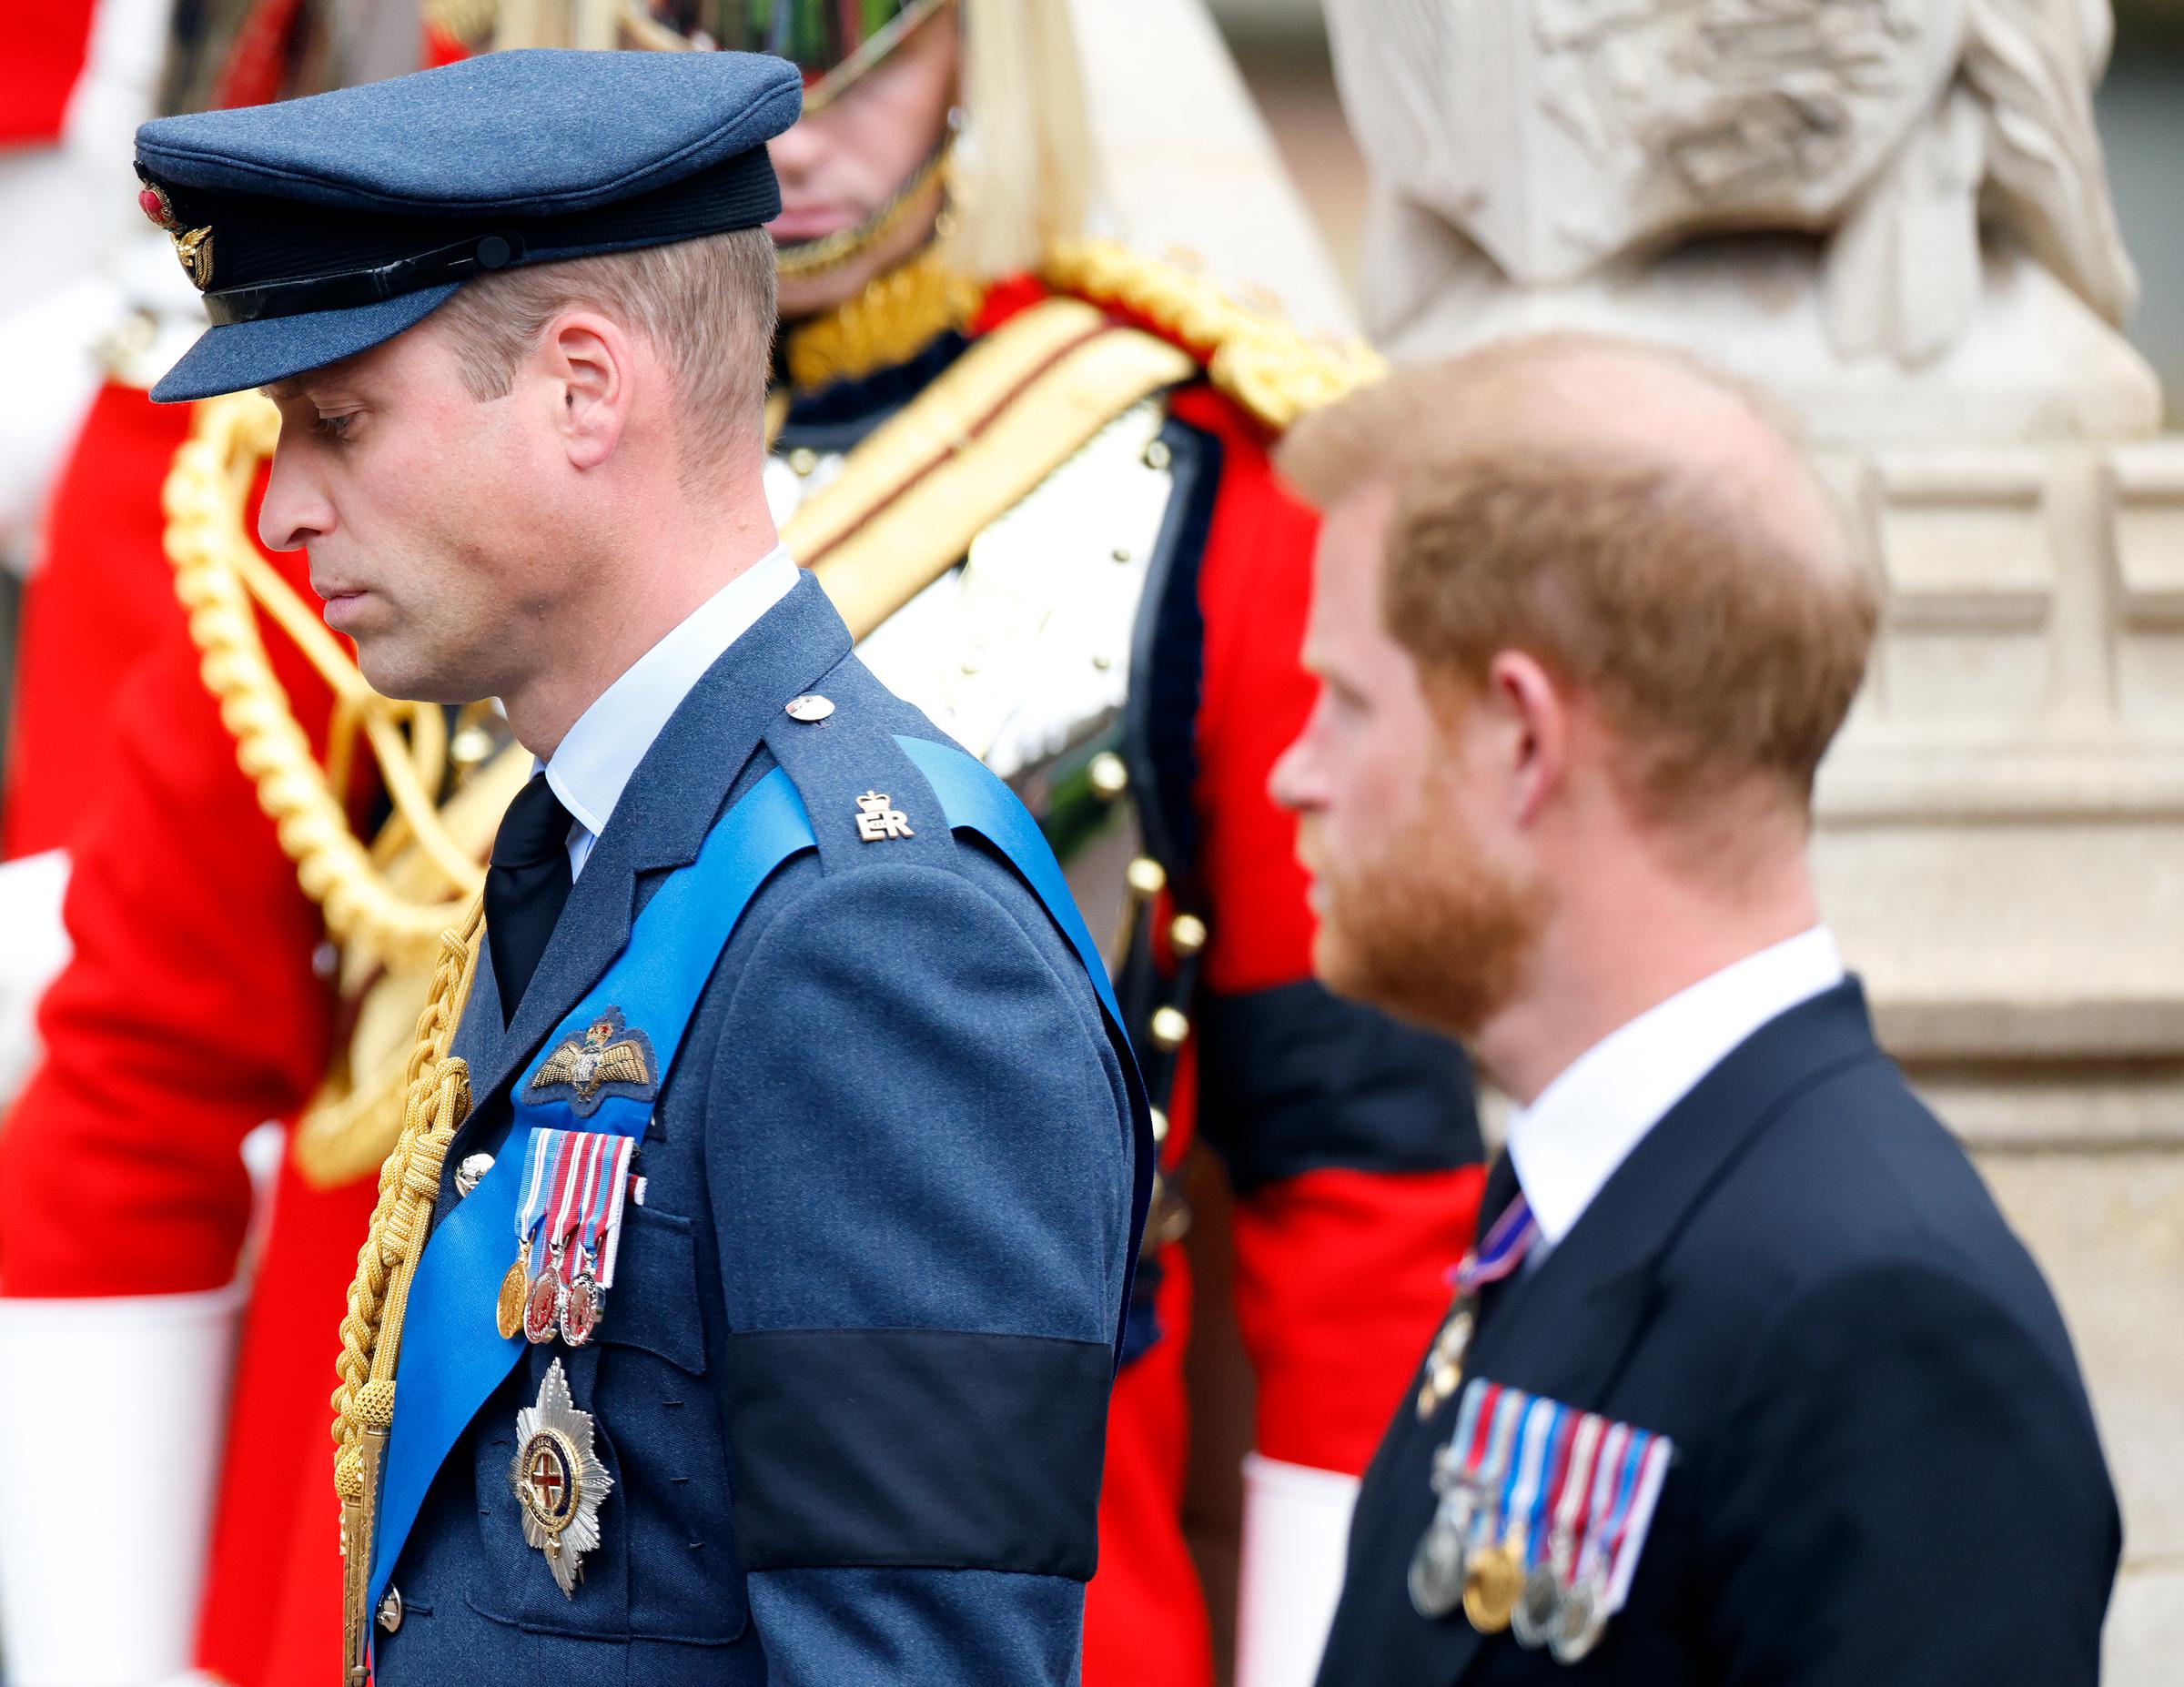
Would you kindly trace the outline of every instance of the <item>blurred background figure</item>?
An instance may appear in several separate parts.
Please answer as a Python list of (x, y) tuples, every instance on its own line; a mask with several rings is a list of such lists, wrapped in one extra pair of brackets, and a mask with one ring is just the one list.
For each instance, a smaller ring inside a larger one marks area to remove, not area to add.
[[(1208, 92), (1202, 118), (1238, 190), (1195, 218), (1205, 245), (1310, 283), (1319, 258), (1197, 8), (1090, 9), (1093, 116), (1125, 134), (1091, 143), (1070, 14), (1057, 1), (651, 8), (515, 4), (430, 9), (418, 57), (512, 45), (763, 45), (805, 64), (810, 116), (775, 151), (786, 204), (773, 490), (788, 540), (857, 625), (872, 664), (1016, 782), (1052, 831), (1113, 958), (1165, 1107), (1171, 1186), (1111, 1429), (1101, 1564), (1088, 1614), (1087, 1679), (1208, 1682), (1229, 1628), (1239, 1530), (1279, 1581), (1249, 1602), (1279, 1626), (1260, 1651), (1298, 1676), (1332, 1606), (1350, 1494), (1471, 1221), (1481, 1170), (1468, 1077), (1458, 1050), (1329, 998), (1306, 975), (1311, 918), (1265, 771), (1311, 699), (1295, 662), (1313, 524), (1272, 482), (1265, 446), (1300, 409), (1341, 391), (1374, 367), (1209, 276), (1077, 239), (1079, 225), (1172, 227), (1193, 167), (1139, 169), (1103, 197), (1095, 164), (1167, 121), (1117, 66), (1142, 61)], [(0, 1372), (53, 1382), (0, 1389), (11, 1506), (0, 1525), (0, 1619), (21, 1681), (144, 1681), (196, 1663), (240, 1683), (298, 1680), (331, 1657), (339, 1604), (326, 1437), (327, 1353), (379, 1164), (394, 1136), (400, 1067), (439, 931), (472, 890), (500, 807), (524, 771), (488, 708), (444, 715), (373, 697), (301, 591), (301, 557), (265, 558), (248, 537), (270, 415), (254, 398), (164, 414), (116, 388), (92, 412), (143, 437), (130, 463), (101, 445), (63, 485), (25, 651), (7, 824), (68, 844), (75, 960), (43, 1002), (44, 1063), (0, 1129)], [(1208, 1605), (1184, 1531), (1191, 1283), (1180, 1249), (1186, 1182), (1208, 1197), (1198, 1249), (1257, 1376), (1211, 1379), (1227, 1412), (1257, 1426), (1251, 1520), (1235, 1516), (1238, 1436), (1216, 1423)], [(265, 1118), (288, 1119), (228, 1406), (222, 1411), (251, 1197), (236, 1145)], [(317, 13), (276, 5), (235, 17), (241, 46)], [(104, 1654), (71, 1596), (95, 1593), (103, 1610), (160, 1614), (103, 1625)], [(290, 74), (330, 65), (304, 34), (269, 56)], [(110, 748), (70, 761), (68, 737), (110, 712)], [(200, 1553), (225, 1424), (227, 1454), (199, 1610)], [(1203, 1135), (1228, 1167), (1225, 1179), (1186, 1154)]]

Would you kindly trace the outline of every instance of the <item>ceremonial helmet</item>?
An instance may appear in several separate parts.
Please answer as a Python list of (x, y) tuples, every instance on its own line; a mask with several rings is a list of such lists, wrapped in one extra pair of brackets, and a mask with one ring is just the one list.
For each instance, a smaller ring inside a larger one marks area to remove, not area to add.
[(619, 45), (673, 48), (721, 48), (771, 53), (795, 62), (805, 75), (805, 115), (820, 113), (872, 73), (918, 30), (951, 11), (960, 22), (963, 44), (956, 113), (948, 136), (874, 217), (841, 233), (782, 247), (782, 275), (793, 280), (845, 264), (885, 237), (936, 176), (945, 183), (946, 205), (939, 239), (944, 263), (957, 273), (989, 278), (1033, 268), (1056, 242), (1079, 232), (1089, 193), (1091, 149), (1083, 81), (1067, 0), (578, 0), (579, 5), (613, 4)]

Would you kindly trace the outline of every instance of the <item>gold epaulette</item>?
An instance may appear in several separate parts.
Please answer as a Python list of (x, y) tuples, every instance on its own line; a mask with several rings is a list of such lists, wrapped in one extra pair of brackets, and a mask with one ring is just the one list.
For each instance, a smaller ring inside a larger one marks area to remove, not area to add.
[(1358, 388), (1383, 379), (1387, 371), (1383, 359), (1363, 342), (1306, 335), (1279, 313), (1271, 300), (1241, 296), (1211, 277), (1174, 263), (1150, 258), (1111, 241), (1078, 240), (1057, 244), (1040, 271), (1051, 286), (1098, 304), (1118, 307), (1147, 320), (1203, 359), (1211, 382), (1269, 429), (1281, 432), (1307, 411), (1335, 402)]
[(944, 373), (851, 451), (838, 478), (802, 507), (782, 530), (783, 543), (819, 579), (856, 639), (864, 637), (966, 554), (973, 540), (1125, 411), (1155, 394), (1198, 377), (1195, 358), (1155, 335), (1114, 322), (1092, 303), (1059, 297), (1031, 307), (981, 338)]

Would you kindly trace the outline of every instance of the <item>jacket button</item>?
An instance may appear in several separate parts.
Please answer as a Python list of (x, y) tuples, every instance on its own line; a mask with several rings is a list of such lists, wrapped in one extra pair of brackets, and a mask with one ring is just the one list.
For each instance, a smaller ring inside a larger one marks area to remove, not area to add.
[(379, 1628), (386, 1632), (391, 1634), (399, 1631), (402, 1623), (404, 1611), (403, 1602), (398, 1589), (390, 1584), (378, 1609), (376, 1620)]

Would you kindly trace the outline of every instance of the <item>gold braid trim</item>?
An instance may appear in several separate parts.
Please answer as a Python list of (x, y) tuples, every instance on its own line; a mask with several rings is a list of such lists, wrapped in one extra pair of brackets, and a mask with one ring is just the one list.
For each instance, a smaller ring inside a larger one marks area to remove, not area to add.
[(1206, 359), (1211, 382), (1270, 429), (1279, 433), (1306, 412), (1337, 401), (1356, 389), (1385, 378), (1386, 363), (1367, 345), (1305, 335), (1280, 315), (1270, 301), (1247, 300), (1213, 278), (1107, 241), (1074, 240), (1052, 247), (1040, 273), (1048, 284), (1096, 303), (1117, 306), (1137, 314)]
[[(340, 643), (258, 553), (244, 528), (248, 495), (259, 461), (270, 453), (278, 435), (278, 412), (257, 394), (241, 394), (198, 404), (191, 437), (178, 450), (165, 487), (166, 547), (193, 640), (203, 653), (202, 676), (237, 743), (238, 763), (250, 779), (307, 894), (322, 906), (329, 934), (346, 949), (362, 945), (391, 966), (429, 966), (440, 937), (482, 884), (482, 868), (440, 823), (431, 793), (443, 770), (447, 734), (437, 707), (392, 702), (370, 689)], [(454, 894), (446, 900), (416, 900), (392, 889), (350, 827), (341, 799), (354, 737), (359, 732), (371, 748), (398, 814)], [(267, 656), (253, 603), (268, 614), (327, 680), (337, 700), (328, 769), (320, 769)]]
[(407, 1068), (404, 1116), (400, 1135), (380, 1170), (377, 1202), (347, 1302), (334, 1395), (335, 1488), (341, 1506), (347, 1645), (353, 1658), (367, 1616), (360, 1609), (369, 1571), (379, 1463), (392, 1417), (396, 1372), (408, 1293), (426, 1243), (446, 1150), (470, 1107), (467, 1065), (448, 1055), (475, 971), (484, 924), (481, 899), (473, 900), (459, 929), (442, 932), (430, 1000), (420, 1019)]

